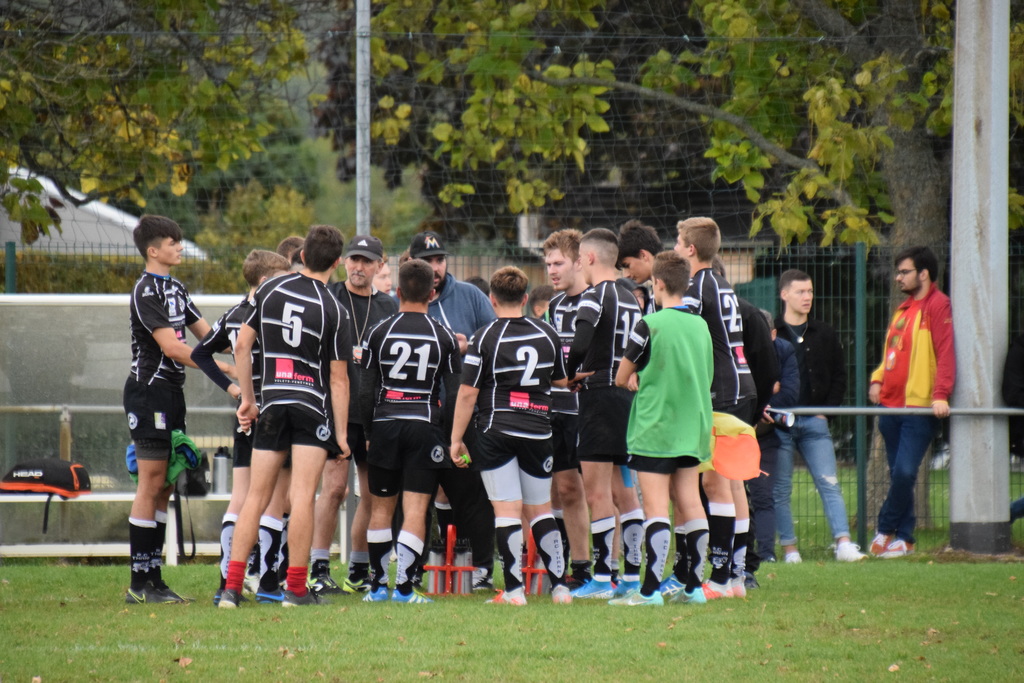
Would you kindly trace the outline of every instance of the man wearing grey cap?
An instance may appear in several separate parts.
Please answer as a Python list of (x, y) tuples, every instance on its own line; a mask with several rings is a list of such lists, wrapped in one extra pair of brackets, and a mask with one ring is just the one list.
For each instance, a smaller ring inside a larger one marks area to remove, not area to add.
[[(474, 578), (474, 589), (490, 589), (494, 560), (494, 513), (477, 470), (454, 468), (442, 482), (443, 495), (439, 492), (435, 505), (442, 539), (447, 530), (447, 525), (453, 518), (460, 538), (469, 538), (472, 547), (473, 561), (478, 570)], [(476, 331), (496, 318), (489, 299), (475, 285), (457, 280), (448, 270), (447, 251), (440, 235), (432, 231), (425, 231), (414, 236), (409, 249), (410, 258), (425, 260), (433, 269), (435, 295), (428, 306), (428, 314), (455, 332), (463, 355), (468, 349), (468, 341)]]
[[(321, 493), (316, 502), (310, 564), (310, 586), (319, 593), (364, 592), (368, 587), (369, 558), (366, 535), (370, 510), (370, 497), (367, 489), (366, 438), (359, 410), (349, 412), (348, 442), (359, 476), (360, 495), (351, 530), (352, 544), (348, 565), (348, 576), (340, 587), (330, 576), (329, 548), (337, 526), (339, 508), (343, 501), (349, 478), (349, 461), (340, 459), (328, 460), (324, 468)], [(387, 294), (374, 290), (371, 284), (383, 260), (383, 248), (380, 239), (367, 235), (357, 235), (349, 242), (344, 261), (347, 277), (344, 282), (331, 283), (328, 288), (349, 313), (350, 331), (353, 346), (348, 370), (351, 401), (358, 401), (361, 379), (365, 372), (361, 365), (362, 341), (378, 322), (398, 312), (397, 302)]]

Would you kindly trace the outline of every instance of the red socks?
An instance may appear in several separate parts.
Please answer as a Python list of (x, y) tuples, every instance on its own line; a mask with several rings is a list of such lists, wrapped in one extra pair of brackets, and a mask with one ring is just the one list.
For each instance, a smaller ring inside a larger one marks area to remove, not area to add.
[(246, 568), (246, 562), (242, 561), (229, 561), (228, 566), (225, 584), (225, 589), (233, 590), (241, 594), (243, 588), (243, 584)]
[(302, 597), (306, 595), (308, 591), (307, 584), (308, 566), (295, 567), (290, 565), (287, 569), (286, 584), (287, 582), (287, 589), (297, 597)]

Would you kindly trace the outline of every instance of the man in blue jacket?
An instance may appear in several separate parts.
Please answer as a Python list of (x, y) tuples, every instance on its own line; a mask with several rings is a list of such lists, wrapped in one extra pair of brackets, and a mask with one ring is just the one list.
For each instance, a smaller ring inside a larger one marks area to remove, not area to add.
[[(478, 471), (472, 468), (458, 470), (446, 479), (434, 504), (442, 537), (446, 534), (448, 524), (454, 521), (460, 538), (469, 538), (472, 548), (474, 566), (478, 569), (474, 577), (474, 589), (488, 589), (492, 587), (491, 578), (494, 562), (494, 514)], [(428, 314), (455, 332), (463, 356), (468, 349), (468, 341), (476, 331), (497, 317), (487, 296), (474, 285), (457, 280), (448, 270), (447, 252), (441, 237), (434, 231), (425, 231), (414, 236), (409, 249), (409, 257), (426, 261), (433, 269), (435, 294), (429, 304)], [(470, 432), (466, 440), (473, 439)]]

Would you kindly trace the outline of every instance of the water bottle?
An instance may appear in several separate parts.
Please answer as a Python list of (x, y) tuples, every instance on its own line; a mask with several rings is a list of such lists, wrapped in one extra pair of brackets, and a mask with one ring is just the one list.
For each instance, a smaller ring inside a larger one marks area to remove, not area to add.
[[(435, 569), (428, 569), (428, 582), (427, 580), (428, 592), (435, 594), (442, 594), (446, 592), (445, 580), (446, 574), (445, 570)], [(435, 539), (430, 546), (425, 567), (442, 567), (445, 563), (444, 543), (439, 539)]]
[(213, 459), (213, 489), (215, 494), (226, 494), (230, 492), (229, 485), (229, 476), (231, 468), (231, 459), (227, 449), (223, 446), (218, 448)]
[(473, 588), (473, 576), (472, 553), (470, 544), (468, 539), (458, 539), (455, 544), (454, 565), (459, 568), (457, 579), (453, 584), (453, 592), (461, 594), (468, 594), (472, 592)]
[(784, 410), (768, 408), (766, 411), (769, 416), (773, 419), (777, 428), (787, 431), (795, 424), (796, 417), (794, 413)]

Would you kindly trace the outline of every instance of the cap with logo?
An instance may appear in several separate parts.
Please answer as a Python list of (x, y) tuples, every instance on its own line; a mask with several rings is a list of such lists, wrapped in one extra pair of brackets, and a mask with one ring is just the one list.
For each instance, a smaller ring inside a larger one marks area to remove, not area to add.
[(411, 258), (421, 258), (438, 255), (447, 255), (448, 253), (440, 237), (436, 232), (430, 231), (425, 231), (414, 236), (410, 246), (409, 252)]
[(349, 243), (348, 249), (345, 254), (346, 257), (359, 256), (372, 260), (382, 260), (383, 256), (383, 249), (381, 241), (376, 237), (368, 235), (356, 235)]

